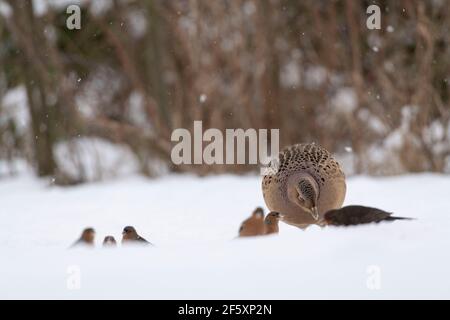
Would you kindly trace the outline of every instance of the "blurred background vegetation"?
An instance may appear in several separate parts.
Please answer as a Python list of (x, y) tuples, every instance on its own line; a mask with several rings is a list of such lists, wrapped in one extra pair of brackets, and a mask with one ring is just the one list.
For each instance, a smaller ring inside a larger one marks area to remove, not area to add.
[[(51, 177), (58, 184), (72, 184), (101, 178), (132, 163), (133, 169), (150, 176), (173, 172), (193, 172), (200, 175), (228, 172), (241, 173), (258, 170), (255, 166), (174, 166), (170, 160), (172, 129), (192, 128), (194, 120), (203, 120), (203, 128), (280, 128), (281, 147), (294, 143), (314, 140), (337, 154), (350, 174), (363, 173), (381, 175), (428, 171), (450, 173), (450, 48), (450, 7), (445, 0), (340, 1), (294, 0), (100, 0), (92, 1), (0, 0), (0, 157), (4, 174), (14, 173), (18, 158), (33, 166), (36, 175)], [(66, 29), (67, 5), (77, 3), (82, 10), (80, 31)], [(381, 30), (370, 30), (366, 27), (367, 7), (375, 3), (381, 7)]]

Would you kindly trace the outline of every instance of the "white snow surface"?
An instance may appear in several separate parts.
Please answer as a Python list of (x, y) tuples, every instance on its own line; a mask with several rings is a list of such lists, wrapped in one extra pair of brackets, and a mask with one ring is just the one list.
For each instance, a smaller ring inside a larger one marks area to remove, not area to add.
[[(218, 176), (203, 178), (191, 176), (172, 176), (151, 180), (138, 176), (69, 188), (56, 187), (27, 173), (17, 176), (0, 179), (0, 217), (2, 229), (0, 233), (0, 299), (51, 299), (313, 299), (318, 298), (347, 299), (450, 298), (449, 255), (450, 203), (449, 199), (450, 177), (428, 174), (385, 178), (353, 177), (348, 179), (346, 204), (362, 204), (381, 208), (402, 216), (414, 217), (418, 220), (347, 228), (311, 227), (305, 231), (281, 223), (279, 236), (234, 239), (240, 224), (257, 205), (264, 205), (259, 176)], [(134, 225), (140, 234), (156, 245), (152, 247), (102, 249), (100, 244), (104, 236), (112, 233), (118, 240), (124, 225)], [(68, 249), (86, 225), (97, 230), (97, 249)]]

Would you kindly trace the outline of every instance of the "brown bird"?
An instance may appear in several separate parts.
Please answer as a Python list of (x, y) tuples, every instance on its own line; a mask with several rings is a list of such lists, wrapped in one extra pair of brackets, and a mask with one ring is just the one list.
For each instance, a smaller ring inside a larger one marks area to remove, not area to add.
[(262, 208), (261, 207), (257, 207), (253, 212), (251, 216), (244, 221), (242, 223), (239, 230), (239, 237), (246, 237), (262, 235), (265, 233), (264, 216), (264, 212)]
[(138, 234), (134, 227), (130, 226), (126, 226), (123, 230), (122, 235), (123, 235), (122, 240), (122, 244), (129, 244), (133, 243), (138, 244), (147, 244), (151, 245), (151, 243), (146, 240)]
[(85, 228), (82, 232), (81, 236), (80, 237), (71, 247), (83, 246), (90, 247), (94, 247), (95, 234), (95, 230), (93, 228), (89, 227), (90, 228)]
[(281, 218), (281, 214), (277, 212), (270, 212), (265, 218), (264, 222), (265, 226), (265, 235), (274, 234), (278, 234), (279, 230), (279, 221)]
[(104, 239), (103, 243), (103, 247), (116, 247), (117, 245), (115, 238), (112, 236), (106, 236)]
[(316, 144), (297, 144), (287, 148), (279, 154), (277, 167), (275, 171), (264, 176), (262, 182), (263, 197), (270, 211), (281, 212), (283, 222), (302, 228), (312, 224), (324, 225), (323, 215), (328, 211), (342, 207), (346, 192), (345, 176), (339, 164), (327, 150)]
[(372, 223), (378, 223), (382, 221), (409, 220), (413, 220), (410, 218), (402, 217), (398, 217), (392, 216), (392, 213), (388, 212), (375, 208), (356, 205), (352, 205), (337, 209), (331, 210), (325, 213), (324, 217), (324, 221), (329, 225), (338, 226), (348, 226)]

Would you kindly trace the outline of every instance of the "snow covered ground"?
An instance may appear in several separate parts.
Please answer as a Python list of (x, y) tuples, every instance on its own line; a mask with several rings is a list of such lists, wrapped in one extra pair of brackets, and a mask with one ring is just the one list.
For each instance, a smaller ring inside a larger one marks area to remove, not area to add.
[[(450, 177), (427, 174), (388, 178), (355, 177), (349, 179), (346, 204), (362, 204), (376, 206), (403, 216), (414, 217), (418, 220), (349, 228), (310, 228), (304, 231), (282, 224), (279, 236), (234, 240), (241, 222), (258, 205), (264, 205), (260, 188), (260, 177), (215, 176), (201, 179), (191, 176), (171, 176), (152, 181), (138, 176), (71, 188), (59, 188), (24, 173), (16, 178), (0, 178), (0, 298), (77, 299), (81, 298), (196, 299), (282, 299), (347, 298), (375, 299), (386, 298), (450, 298), (450, 198)], [(154, 243), (156, 247), (103, 249), (99, 245), (104, 235), (111, 234), (118, 238), (124, 225), (134, 225), (142, 236)], [(67, 249), (85, 226), (93, 226), (97, 231), (98, 249)]]

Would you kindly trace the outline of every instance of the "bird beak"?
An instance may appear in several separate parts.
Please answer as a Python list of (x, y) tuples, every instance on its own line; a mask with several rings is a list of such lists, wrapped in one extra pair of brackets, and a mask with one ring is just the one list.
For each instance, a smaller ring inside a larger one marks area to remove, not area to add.
[(319, 214), (318, 209), (316, 206), (311, 209), (311, 214), (314, 219), (315, 220), (317, 220), (315, 221), (319, 220)]

